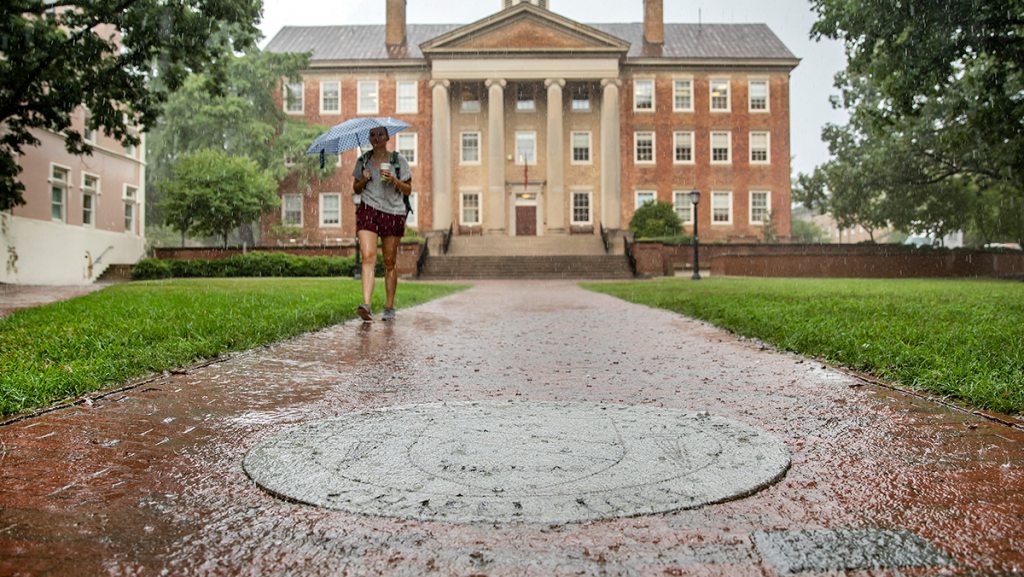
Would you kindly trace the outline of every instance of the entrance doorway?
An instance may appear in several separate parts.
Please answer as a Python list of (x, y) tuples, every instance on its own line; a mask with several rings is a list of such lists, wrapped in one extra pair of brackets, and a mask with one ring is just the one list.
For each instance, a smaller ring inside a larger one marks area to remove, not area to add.
[(537, 232), (537, 207), (534, 205), (516, 205), (516, 236), (536, 236)]

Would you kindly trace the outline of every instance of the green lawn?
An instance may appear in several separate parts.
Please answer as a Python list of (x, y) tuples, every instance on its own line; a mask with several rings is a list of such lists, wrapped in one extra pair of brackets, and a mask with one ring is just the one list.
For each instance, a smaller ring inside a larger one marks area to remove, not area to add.
[[(155, 372), (183, 366), (227, 352), (252, 348), (350, 319), (361, 298), (359, 281), (336, 278), (266, 278), (258, 279), (186, 279), (119, 284), (79, 298), (18, 312), (0, 320), (0, 413), (7, 414), (46, 405)], [(399, 287), (397, 306), (407, 307), (460, 290), (458, 286), (402, 282)], [(382, 309), (383, 293), (375, 295), (374, 311)]]
[(1010, 413), (1024, 412), (1024, 282), (975, 280), (783, 279), (711, 278), (698, 281), (686, 279), (663, 279), (650, 282), (588, 283), (583, 286), (634, 302), (675, 311), (769, 343), (777, 347), (870, 373), (889, 382), (957, 400), (975, 407)]

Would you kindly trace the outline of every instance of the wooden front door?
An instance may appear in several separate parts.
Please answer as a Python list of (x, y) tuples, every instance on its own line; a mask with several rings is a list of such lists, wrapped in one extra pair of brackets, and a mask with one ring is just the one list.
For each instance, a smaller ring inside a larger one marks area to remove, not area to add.
[(536, 236), (537, 232), (536, 222), (537, 206), (516, 206), (516, 236)]

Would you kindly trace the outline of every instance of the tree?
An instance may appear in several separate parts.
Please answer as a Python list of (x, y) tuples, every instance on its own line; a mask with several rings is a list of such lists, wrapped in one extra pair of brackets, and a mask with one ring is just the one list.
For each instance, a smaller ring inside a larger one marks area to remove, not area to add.
[(71, 114), (82, 104), (90, 111), (89, 129), (100, 129), (125, 144), (139, 144), (134, 128), (153, 125), (169, 92), (178, 88), (189, 72), (207, 70), (214, 84), (223, 77), (224, 58), (234, 50), (242, 50), (255, 44), (262, 4), (261, 0), (98, 0), (90, 2), (62, 2), (55, 0), (5, 0), (0, 11), (0, 156), (0, 210), (6, 210), (23, 203), (24, 185), (16, 179), (20, 171), (16, 158), (27, 148), (40, 144), (31, 129), (44, 129), (63, 134), (67, 150), (74, 154), (90, 154), (92, 150), (80, 132), (71, 128)]
[(170, 177), (163, 185), (166, 195), (164, 201), (168, 222), (184, 236), (190, 230), (201, 235), (219, 235), (226, 247), (229, 233), (240, 225), (258, 219), (261, 214), (279, 205), (276, 181), (250, 158), (231, 156), (219, 149), (206, 149), (184, 154), (175, 164)]
[(828, 241), (828, 233), (812, 221), (797, 219), (792, 220), (792, 237), (795, 242), (810, 244), (824, 243)]
[(681, 220), (671, 204), (663, 202), (648, 202), (637, 208), (630, 222), (629, 228), (633, 233), (635, 238), (652, 238), (678, 235), (681, 229)]

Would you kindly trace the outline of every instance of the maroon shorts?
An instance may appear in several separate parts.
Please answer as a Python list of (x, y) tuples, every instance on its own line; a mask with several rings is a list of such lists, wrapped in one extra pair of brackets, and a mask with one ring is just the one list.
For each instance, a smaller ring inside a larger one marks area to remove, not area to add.
[(356, 221), (357, 231), (367, 230), (375, 233), (381, 237), (395, 236), (400, 237), (404, 236), (406, 216), (389, 214), (376, 209), (362, 202), (357, 208), (356, 215)]

